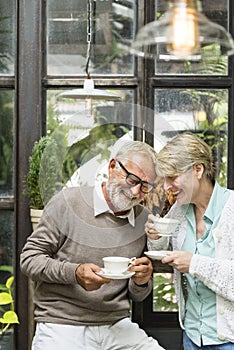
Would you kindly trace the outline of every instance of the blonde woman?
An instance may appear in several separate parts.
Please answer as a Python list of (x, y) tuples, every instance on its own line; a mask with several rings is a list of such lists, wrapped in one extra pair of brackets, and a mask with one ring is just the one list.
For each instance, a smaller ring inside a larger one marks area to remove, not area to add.
[(157, 174), (164, 178), (164, 189), (169, 190), (174, 194), (176, 201), (166, 216), (179, 219), (180, 223), (171, 239), (159, 236), (153, 225), (154, 216), (150, 215), (144, 227), (149, 239), (148, 246), (154, 239), (154, 246), (157, 250), (167, 248), (170, 243), (173, 251), (169, 252), (161, 261), (175, 268), (175, 284), (179, 307), (180, 320), (184, 333), (183, 341), (185, 350), (205, 349), (234, 350), (234, 216), (234, 192), (219, 185), (215, 180), (215, 171), (211, 151), (207, 144), (193, 133), (184, 133), (176, 136), (160, 151), (157, 157)]

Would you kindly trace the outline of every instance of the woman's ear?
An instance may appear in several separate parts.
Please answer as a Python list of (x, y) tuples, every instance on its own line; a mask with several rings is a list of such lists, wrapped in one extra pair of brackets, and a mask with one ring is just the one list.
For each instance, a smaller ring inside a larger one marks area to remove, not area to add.
[(202, 163), (198, 163), (194, 165), (194, 170), (196, 175), (198, 179), (201, 179), (203, 175), (204, 171), (204, 165)]

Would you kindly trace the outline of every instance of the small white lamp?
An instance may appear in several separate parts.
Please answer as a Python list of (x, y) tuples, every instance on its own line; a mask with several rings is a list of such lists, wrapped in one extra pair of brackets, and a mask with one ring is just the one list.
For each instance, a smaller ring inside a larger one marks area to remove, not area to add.
[(94, 84), (94, 80), (90, 78), (89, 66), (91, 51), (92, 40), (93, 32), (92, 34), (93, 22), (92, 16), (93, 14), (93, 0), (87, 0), (87, 10), (88, 14), (87, 25), (87, 51), (86, 68), (86, 72), (87, 78), (85, 79), (83, 88), (79, 89), (75, 89), (69, 90), (59, 94), (59, 97), (65, 98), (76, 99), (87, 99), (90, 106), (91, 104), (91, 99), (116, 100), (120, 100), (121, 98), (120, 96), (109, 91), (99, 89), (95, 89)]

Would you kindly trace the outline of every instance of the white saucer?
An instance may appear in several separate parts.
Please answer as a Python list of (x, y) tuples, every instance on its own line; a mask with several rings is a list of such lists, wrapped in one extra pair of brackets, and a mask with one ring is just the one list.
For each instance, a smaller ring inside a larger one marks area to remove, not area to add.
[(131, 272), (127, 271), (122, 273), (117, 274), (113, 274), (105, 272), (105, 271), (103, 268), (100, 272), (96, 272), (96, 274), (102, 277), (112, 279), (126, 279), (132, 277), (135, 273), (136, 272)]
[(147, 251), (143, 253), (146, 255), (150, 258), (154, 260), (160, 260), (164, 257), (166, 256), (167, 252), (168, 252), (170, 251), (164, 250), (159, 251), (154, 250), (150, 251)]

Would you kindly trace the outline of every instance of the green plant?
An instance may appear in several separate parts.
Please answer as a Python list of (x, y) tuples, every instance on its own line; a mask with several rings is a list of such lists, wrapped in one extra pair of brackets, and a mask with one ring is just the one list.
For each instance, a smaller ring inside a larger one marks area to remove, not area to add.
[[(7, 278), (5, 284), (0, 284), (0, 312), (1, 316), (0, 318), (0, 322), (2, 326), (0, 332), (0, 334), (3, 334), (11, 325), (15, 324), (19, 324), (19, 320), (14, 308), (13, 287), (14, 277), (12, 274), (11, 276)], [(10, 266), (0, 266), (0, 271), (3, 271), (12, 273), (13, 271), (12, 267)]]
[(67, 153), (66, 144), (64, 137), (64, 134), (60, 129), (55, 135), (51, 136), (47, 135), (42, 137), (37, 141), (34, 144), (31, 155), (29, 158), (29, 170), (26, 179), (24, 194), (29, 197), (29, 207), (35, 209), (43, 209), (54, 194), (67, 184), (65, 183), (73, 173), (77, 167), (75, 162), (72, 158), (70, 154)]
[(158, 273), (154, 275), (153, 301), (153, 307), (154, 311), (178, 311), (178, 306), (175, 297), (175, 292), (174, 285), (172, 279), (172, 275), (167, 273)]
[(50, 96), (48, 105), (47, 118), (47, 132), (46, 136), (43, 136), (34, 143), (31, 154), (29, 158), (29, 168), (25, 182), (24, 193), (29, 199), (29, 205), (31, 209), (43, 209), (45, 205), (56, 192), (63, 187), (77, 168), (77, 166), (75, 162), (67, 151), (67, 139), (66, 139), (68, 130), (66, 126), (61, 126), (60, 124), (58, 111), (53, 102), (55, 98), (49, 95)]
[[(29, 170), (26, 179), (26, 185), (24, 193), (29, 197), (29, 202), (30, 208), (43, 209), (45, 204), (41, 194), (40, 185), (40, 176), (42, 156), (47, 146), (53, 146), (53, 140), (48, 136), (44, 136), (34, 143), (31, 155), (29, 159)], [(56, 175), (54, 169), (56, 161), (53, 154), (49, 162), (46, 166), (46, 171), (48, 176), (48, 186), (49, 186), (47, 194), (48, 196), (52, 196), (54, 191), (54, 187), (56, 179)]]

